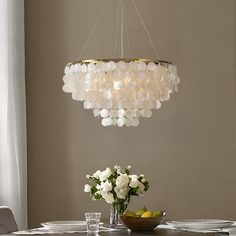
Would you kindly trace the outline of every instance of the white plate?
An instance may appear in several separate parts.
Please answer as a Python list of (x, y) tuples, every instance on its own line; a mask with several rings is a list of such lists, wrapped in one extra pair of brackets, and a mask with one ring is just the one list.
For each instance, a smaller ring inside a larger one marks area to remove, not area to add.
[(192, 232), (203, 233), (213, 233), (222, 232), (222, 229), (214, 229), (206, 230), (192, 229), (178, 228), (182, 231)]
[(49, 222), (45, 222), (41, 223), (41, 225), (48, 229), (51, 229), (65, 231), (83, 231), (87, 230), (86, 221), (53, 221)]
[(176, 228), (184, 230), (192, 230), (199, 231), (206, 230), (219, 229), (227, 227), (233, 224), (235, 222), (233, 221), (225, 220), (207, 219), (188, 219), (186, 220), (170, 221), (166, 223), (173, 226)]

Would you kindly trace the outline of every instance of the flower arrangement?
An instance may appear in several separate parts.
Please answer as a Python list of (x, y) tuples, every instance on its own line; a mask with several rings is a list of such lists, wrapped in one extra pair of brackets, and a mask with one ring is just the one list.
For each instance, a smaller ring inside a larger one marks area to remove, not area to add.
[(131, 196), (140, 196), (149, 189), (149, 185), (148, 181), (144, 177), (144, 175), (137, 175), (131, 174), (131, 166), (129, 166), (122, 168), (119, 166), (115, 165), (113, 169), (111, 169), (108, 167), (102, 171), (98, 170), (92, 175), (88, 175), (86, 176), (92, 184), (86, 184), (84, 187), (84, 191), (90, 194), (93, 200), (100, 200), (104, 199), (107, 203), (112, 204), (116, 214), (121, 215), (126, 210), (128, 205), (130, 201)]

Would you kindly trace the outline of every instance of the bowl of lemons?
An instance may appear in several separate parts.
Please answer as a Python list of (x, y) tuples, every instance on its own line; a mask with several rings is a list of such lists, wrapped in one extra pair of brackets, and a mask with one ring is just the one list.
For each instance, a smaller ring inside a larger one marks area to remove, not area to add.
[(139, 211), (133, 212), (128, 210), (121, 216), (120, 217), (121, 220), (126, 227), (133, 231), (148, 231), (152, 230), (157, 226), (162, 223), (163, 220), (166, 213), (163, 211), (162, 210), (154, 211), (149, 210), (145, 207), (142, 208), (138, 210)]

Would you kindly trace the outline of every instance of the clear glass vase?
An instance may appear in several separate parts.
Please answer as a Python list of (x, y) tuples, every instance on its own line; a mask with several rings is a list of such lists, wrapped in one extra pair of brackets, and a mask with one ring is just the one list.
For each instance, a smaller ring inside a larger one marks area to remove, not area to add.
[(122, 205), (114, 203), (114, 204), (111, 205), (110, 212), (110, 226), (113, 227), (123, 227), (123, 225), (121, 221), (120, 222), (120, 217), (124, 212), (127, 209), (122, 206)]

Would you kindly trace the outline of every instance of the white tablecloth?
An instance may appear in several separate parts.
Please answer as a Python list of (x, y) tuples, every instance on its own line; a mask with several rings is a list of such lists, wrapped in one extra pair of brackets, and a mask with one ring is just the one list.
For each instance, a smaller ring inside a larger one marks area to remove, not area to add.
[[(17, 235), (22, 234), (36, 235), (45, 234), (63, 234), (68, 233), (66, 234), (77, 233), (87, 233), (87, 231), (62, 231), (49, 229), (42, 227), (38, 228), (32, 229), (27, 230), (19, 231), (12, 233)], [(99, 228), (99, 232), (107, 232), (112, 231), (116, 231), (119, 229), (114, 229), (100, 226), (102, 227)]]

